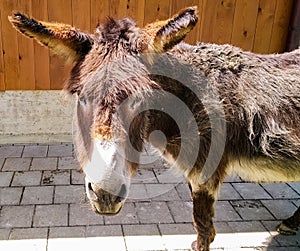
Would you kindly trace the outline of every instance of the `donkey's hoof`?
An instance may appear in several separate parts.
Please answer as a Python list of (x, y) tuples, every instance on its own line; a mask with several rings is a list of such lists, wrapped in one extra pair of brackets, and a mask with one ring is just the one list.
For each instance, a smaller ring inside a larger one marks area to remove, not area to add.
[(282, 223), (277, 227), (277, 231), (281, 234), (286, 235), (296, 235), (297, 233), (298, 228), (291, 228), (286, 225), (283, 223)]
[(195, 242), (192, 242), (191, 247), (192, 250), (195, 251), (209, 251), (209, 248), (205, 248), (205, 247), (198, 249), (197, 246), (197, 241), (193, 241)]

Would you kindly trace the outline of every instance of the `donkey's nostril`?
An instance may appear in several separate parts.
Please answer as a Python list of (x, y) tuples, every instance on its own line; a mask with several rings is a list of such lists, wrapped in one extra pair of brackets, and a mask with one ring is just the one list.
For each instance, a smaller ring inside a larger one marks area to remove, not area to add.
[(91, 191), (93, 191), (92, 185), (89, 181), (88, 183), (88, 189)]
[(88, 182), (87, 185), (87, 195), (90, 200), (97, 201), (98, 199), (97, 195), (96, 194), (93, 189), (92, 184), (93, 183)]
[(127, 192), (127, 190), (125, 184), (122, 184), (120, 191), (116, 199), (116, 202), (120, 202), (124, 200), (126, 196)]

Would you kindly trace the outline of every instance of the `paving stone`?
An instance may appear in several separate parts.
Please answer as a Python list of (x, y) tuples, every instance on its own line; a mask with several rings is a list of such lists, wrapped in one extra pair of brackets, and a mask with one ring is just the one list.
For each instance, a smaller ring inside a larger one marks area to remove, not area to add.
[(193, 212), (192, 203), (190, 203), (182, 201), (171, 201), (167, 202), (169, 209), (176, 223), (188, 223), (193, 221)]
[(0, 158), (0, 170), (1, 170), (5, 161), (5, 158)]
[(271, 197), (259, 184), (249, 183), (232, 183), (233, 186), (243, 198), (244, 199), (271, 199)]
[(150, 202), (152, 203), (147, 202), (144, 202), (136, 204), (137, 212), (139, 219), (140, 223), (173, 223), (173, 219), (166, 203), (164, 202)]
[(271, 195), (274, 199), (286, 199), (286, 198), (290, 199), (299, 198), (299, 195), (289, 186), (285, 183), (273, 183), (269, 184), (262, 184), (262, 185)]
[(126, 202), (121, 210), (118, 215), (114, 216), (106, 217), (104, 217), (104, 221), (106, 225), (113, 224), (136, 224), (138, 223), (138, 219), (136, 210), (134, 204), (129, 202)]
[(152, 169), (140, 169), (142, 168), (138, 169), (134, 176), (131, 178), (131, 182), (132, 184), (137, 183), (158, 183), (158, 180), (157, 180), (155, 175)]
[(147, 197), (154, 201), (169, 201), (180, 200), (180, 198), (178, 195), (174, 184), (146, 184), (146, 190), (149, 197)]
[(31, 186), (40, 185), (42, 173), (38, 171), (29, 171), (27, 172), (16, 172), (13, 179), (12, 184), (12, 186)]
[(85, 233), (86, 229), (85, 226), (79, 227), (72, 227), (68, 226), (70, 227), (50, 227), (49, 236), (50, 240), (52, 238), (81, 238), (85, 237)]
[(217, 221), (236, 221), (241, 220), (240, 216), (237, 213), (232, 206), (228, 201), (217, 201), (215, 207), (215, 216), (214, 220)]
[(147, 193), (146, 189), (145, 184), (131, 184), (129, 194), (127, 200), (130, 201), (137, 201), (135, 200), (142, 201), (150, 201), (150, 199)]
[(176, 189), (179, 196), (181, 200), (188, 201), (192, 200), (191, 199), (191, 194), (187, 184), (185, 183), (180, 183), (176, 185), (175, 189)]
[(242, 181), (239, 176), (232, 174), (234, 175), (230, 175), (225, 178), (224, 182), (226, 183), (231, 182), (229, 183), (238, 182), (242, 182)]
[(287, 184), (292, 187), (299, 195), (300, 198), (300, 182), (291, 182)]
[(102, 225), (104, 226), (87, 226), (86, 229), (86, 237), (109, 237), (114, 236), (112, 237), (119, 236), (123, 236), (121, 225), (110, 225), (106, 226)]
[(123, 229), (125, 237), (126, 246), (128, 251), (137, 250), (165, 250), (165, 247), (161, 236), (156, 225), (126, 225), (128, 226), (123, 226)]
[(0, 229), (0, 241), (4, 240), (8, 240), (9, 238), (9, 234), (10, 236), (11, 229)]
[(48, 146), (46, 145), (26, 145), (24, 149), (22, 157), (45, 157), (47, 156)]
[(67, 186), (56, 186), (55, 188), (55, 192), (54, 203), (66, 203), (64, 204), (71, 203), (75, 203), (79, 204), (79, 203), (84, 201), (85, 195), (84, 185), (69, 185)]
[(159, 183), (172, 183), (176, 184), (181, 183), (185, 181), (185, 178), (181, 175), (177, 173), (173, 170), (171, 168), (169, 169), (154, 169), (155, 175)]
[(21, 204), (52, 204), (53, 200), (54, 188), (53, 186), (46, 186), (42, 187), (25, 187), (25, 188)]
[(0, 188), (0, 205), (18, 205), (20, 202), (23, 190), (23, 188), (16, 188), (10, 187), (6, 187), (4, 188)]
[(12, 240), (32, 239), (47, 239), (48, 232), (48, 228), (14, 228), (16, 229), (12, 229), (9, 239)]
[(62, 205), (37, 205), (36, 208), (34, 217), (33, 222), (33, 226), (35, 227), (56, 226), (67, 226), (68, 222), (68, 205), (64, 204)]
[(236, 200), (241, 199), (241, 196), (239, 194), (230, 183), (223, 183), (221, 189), (220, 188), (220, 193), (219, 200)]
[(59, 157), (58, 162), (58, 169), (62, 170), (65, 169), (70, 169), (79, 170), (80, 166), (77, 160), (73, 157)]
[(34, 206), (3, 206), (1, 211), (0, 224), (0, 228), (4, 228), (23, 227), (31, 227), (32, 219), (34, 210)]
[(297, 206), (295, 207), (300, 207), (300, 199), (296, 200), (290, 200)]
[(246, 233), (251, 232), (262, 232), (266, 231), (266, 229), (262, 223), (258, 221), (244, 221), (240, 222), (228, 222), (229, 227), (232, 229), (232, 232), (240, 233), (242, 232)]
[(72, 157), (73, 155), (73, 148), (72, 144), (68, 143), (63, 143), (61, 144), (49, 145), (48, 153), (48, 157)]
[(75, 185), (84, 184), (85, 184), (85, 176), (81, 171), (75, 170), (71, 170), (71, 184)]
[(274, 218), (263, 205), (260, 201), (249, 200), (246, 200), (242, 201), (232, 201), (231, 203), (236, 211), (239, 213), (244, 220), (270, 220), (274, 219)]
[(45, 185), (69, 185), (70, 183), (70, 170), (56, 170), (52, 171), (44, 171), (42, 179), (42, 184)]
[(10, 185), (14, 172), (0, 172), (0, 187), (5, 187)]
[(72, 226), (91, 225), (103, 225), (104, 221), (103, 220), (103, 216), (101, 216), (92, 211), (90, 207), (86, 206), (86, 207), (81, 206), (83, 205), (75, 204), (71, 204), (70, 206), (69, 219), (69, 225)]
[(31, 161), (31, 158), (7, 158), (3, 166), (2, 171), (25, 171), (29, 170), (30, 165)]
[(262, 200), (263, 205), (277, 218), (275, 219), (280, 219), (280, 220), (288, 218), (293, 215), (297, 208), (291, 201), (285, 200)]
[(22, 155), (23, 150), (24, 146), (17, 146), (3, 145), (1, 146), (0, 144), (0, 158), (4, 158), (17, 157), (21, 157)]
[(53, 157), (49, 157), (45, 158), (33, 158), (32, 163), (30, 169), (31, 170), (56, 170), (57, 168), (57, 163), (58, 159)]

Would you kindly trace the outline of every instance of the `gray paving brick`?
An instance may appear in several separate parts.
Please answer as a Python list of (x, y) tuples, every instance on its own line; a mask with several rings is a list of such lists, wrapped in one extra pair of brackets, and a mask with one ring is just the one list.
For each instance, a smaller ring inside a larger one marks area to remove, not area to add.
[(12, 184), (12, 186), (32, 186), (39, 185), (41, 180), (41, 172), (37, 171), (30, 171), (26, 172), (16, 172), (13, 179)]
[(258, 221), (244, 221), (240, 222), (228, 222), (228, 224), (231, 229), (233, 233), (243, 233), (258, 232), (262, 232), (266, 231), (266, 229), (262, 223)]
[(56, 226), (67, 226), (68, 222), (68, 207), (67, 203), (62, 205), (37, 205), (36, 207), (35, 214), (33, 220), (33, 226), (35, 227)]
[(32, 219), (34, 210), (34, 206), (3, 206), (1, 211), (0, 224), (0, 228), (4, 228), (23, 227), (31, 227)]
[(73, 150), (72, 144), (70, 143), (63, 143), (61, 144), (49, 145), (48, 153), (48, 157), (72, 157), (73, 153), (72, 148)]
[(0, 188), (0, 205), (17, 205), (20, 203), (21, 197), (23, 190), (23, 188), (16, 188), (10, 187), (6, 187), (4, 188)]
[(176, 223), (188, 223), (193, 221), (193, 212), (192, 203), (181, 201), (170, 201), (168, 202), (167, 202), (169, 209)]
[(219, 200), (236, 200), (241, 199), (241, 196), (239, 194), (230, 183), (223, 183), (221, 188), (220, 193)]
[(0, 158), (0, 171), (2, 169), (5, 159), (6, 158)]
[(21, 157), (23, 150), (24, 146), (17, 146), (3, 145), (1, 146), (0, 144), (0, 158), (17, 157)]
[(3, 166), (2, 171), (25, 171), (29, 170), (30, 165), (31, 161), (31, 158), (7, 158)]
[(69, 185), (67, 186), (56, 186), (55, 188), (55, 192), (54, 203), (66, 203), (64, 204), (71, 203), (75, 203), (79, 204), (80, 202), (84, 201), (85, 195), (84, 185)]
[(106, 226), (102, 225), (104, 226), (87, 226), (86, 229), (86, 237), (96, 237), (119, 236), (123, 236), (121, 225), (112, 225)]
[(9, 238), (9, 234), (10, 236), (11, 229), (0, 229), (0, 240), (8, 240)]
[(174, 222), (170, 212), (166, 203), (164, 202), (150, 202), (152, 203), (147, 202), (144, 202), (136, 204), (137, 212), (139, 219), (140, 223), (172, 223)]
[(179, 196), (181, 200), (188, 201), (192, 200), (191, 199), (191, 194), (187, 184), (185, 183), (180, 183), (176, 185), (175, 189), (176, 189)]
[[(157, 225), (155, 224), (145, 224), (141, 225), (135, 224), (131, 224), (133, 225), (124, 225), (123, 228), (124, 236), (138, 236), (143, 235), (141, 236), (152, 235), (160, 235), (160, 233)], [(173, 224), (169, 224), (167, 225), (171, 225)]]
[(232, 201), (231, 203), (236, 211), (239, 213), (244, 220), (270, 220), (275, 219), (263, 205), (260, 201), (249, 200), (245, 200), (243, 201)]
[(299, 198), (300, 196), (300, 182), (292, 182), (288, 183), (289, 185), (290, 186), (299, 194)]
[(191, 235), (189, 234), (195, 235), (196, 233), (194, 229), (194, 227), (192, 223), (184, 223), (186, 224), (180, 223), (182, 224), (159, 224), (158, 227), (160, 229), (160, 233), (163, 235), (179, 235), (177, 234), (186, 235)]
[(103, 225), (104, 221), (103, 220), (103, 216), (101, 216), (92, 211), (89, 206), (83, 207), (82, 205), (76, 204), (71, 204), (70, 206), (69, 219), (69, 225), (72, 226), (91, 225)]
[(70, 183), (70, 170), (56, 170), (52, 171), (44, 171), (42, 179), (42, 184), (45, 185), (51, 184), (52, 185), (69, 185)]
[(215, 216), (214, 220), (217, 221), (236, 221), (241, 220), (240, 216), (237, 213), (232, 206), (228, 201), (217, 201), (215, 207)]
[(0, 187), (4, 187), (9, 186), (12, 180), (12, 179), (14, 172), (0, 172)]
[(249, 183), (232, 183), (233, 186), (244, 199), (271, 199), (271, 197), (259, 184)]
[(146, 184), (146, 190), (148, 195), (151, 200), (156, 201), (169, 201), (180, 200), (180, 198), (178, 195), (174, 184)]
[(45, 158), (33, 158), (32, 163), (30, 169), (31, 170), (56, 170), (57, 168), (57, 163), (58, 159), (53, 157), (49, 157)]
[(295, 205), (297, 206), (295, 207), (300, 207), (300, 199), (295, 199), (297, 200), (291, 200), (294, 204)]
[(277, 218), (275, 219), (285, 219), (293, 215), (293, 214), (297, 209), (297, 208), (291, 201), (285, 200), (262, 200), (263, 205)]
[(21, 204), (52, 204), (53, 200), (54, 187), (52, 186), (46, 186), (42, 187), (25, 187), (25, 188)]
[(46, 241), (48, 233), (48, 228), (14, 228), (16, 229), (12, 229), (9, 239), (11, 240), (15, 240), (32, 239), (45, 239), (45, 241)]
[(145, 184), (131, 184), (129, 193), (128, 197), (128, 201), (137, 201), (135, 200), (144, 201), (150, 201), (150, 199), (147, 193), (146, 189)]
[(289, 186), (285, 183), (273, 183), (269, 184), (262, 184), (262, 185), (271, 195), (274, 199), (281, 199), (288, 198), (290, 199), (299, 198), (299, 195)]
[(136, 213), (135, 205), (132, 203), (129, 202), (125, 203), (122, 209), (119, 213), (118, 215), (109, 217), (104, 217), (104, 220), (106, 225), (113, 224), (137, 224), (138, 222), (137, 211)]
[(85, 233), (86, 229), (85, 226), (79, 227), (72, 227), (68, 226), (70, 227), (50, 227), (49, 236), (50, 240), (52, 238), (81, 238), (85, 237)]
[(238, 176), (233, 174), (234, 175), (230, 175), (225, 178), (224, 182), (226, 183), (231, 182), (229, 183), (238, 182), (242, 182), (242, 181)]
[(152, 169), (138, 169), (134, 176), (131, 179), (131, 183), (158, 183), (158, 180), (157, 180), (155, 175)]
[(154, 169), (155, 174), (157, 179), (159, 182), (160, 183), (172, 183), (176, 184), (181, 183), (185, 181), (185, 179), (182, 175), (175, 173), (175, 171), (171, 169)]
[(72, 169), (77, 170), (81, 167), (80, 166), (77, 160), (73, 157), (59, 157), (58, 160), (58, 169), (62, 170), (63, 169)]
[(23, 157), (45, 157), (47, 156), (48, 146), (46, 145), (26, 145), (23, 152)]
[(75, 185), (84, 184), (85, 184), (85, 176), (81, 171), (75, 170), (71, 170), (71, 184)]

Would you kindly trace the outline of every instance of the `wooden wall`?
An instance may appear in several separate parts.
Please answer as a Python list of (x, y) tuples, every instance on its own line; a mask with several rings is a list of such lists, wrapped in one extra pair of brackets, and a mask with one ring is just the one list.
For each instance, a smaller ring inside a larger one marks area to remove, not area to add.
[(158, 19), (166, 19), (183, 7), (197, 5), (199, 9), (199, 23), (186, 40), (191, 43), (198, 41), (220, 43), (231, 43), (244, 49), (262, 53), (282, 52), (285, 48), (293, 0), (62, 0), (0, 0), (0, 53), (0, 90), (48, 90), (61, 89), (69, 70), (70, 66), (65, 66), (62, 60), (31, 40), (26, 38), (14, 30), (7, 19), (13, 10), (17, 10), (41, 20), (55, 21), (69, 23), (83, 30), (92, 32), (99, 21), (103, 20), (107, 15), (119, 18), (129, 16), (135, 19), (140, 26)]

